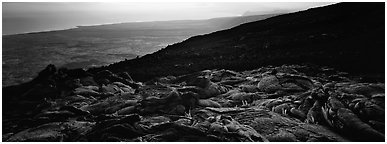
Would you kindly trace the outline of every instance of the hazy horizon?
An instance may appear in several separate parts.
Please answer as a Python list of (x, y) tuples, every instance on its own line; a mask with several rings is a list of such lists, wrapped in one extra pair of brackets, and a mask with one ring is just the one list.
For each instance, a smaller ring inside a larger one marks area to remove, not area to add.
[(286, 13), (293, 12), (326, 5), (334, 3), (309, 2), (297, 3), (279, 3), (243, 2), (224, 3), (214, 2), (209, 3), (199, 2), (181, 3), (175, 2), (153, 3), (140, 3), (136, 2), (126, 3), (107, 3), (95, 2), (91, 3), (81, 2), (69, 2), (65, 3), (61, 2), (2, 2), (2, 19), (3, 21), (2, 34), (5, 35), (34, 32), (66, 29), (73, 28), (77, 26), (95, 25), (119, 23), (134, 22), (159, 21), (180, 20), (190, 20), (207, 19), (221, 17), (241, 16), (246, 12), (253, 12), (259, 14)]

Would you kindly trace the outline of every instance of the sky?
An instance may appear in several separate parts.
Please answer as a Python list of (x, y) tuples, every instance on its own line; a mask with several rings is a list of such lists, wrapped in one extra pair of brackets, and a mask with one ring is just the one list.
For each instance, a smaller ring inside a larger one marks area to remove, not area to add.
[(247, 11), (255, 12), (261, 14), (292, 12), (303, 10), (310, 8), (332, 4), (332, 2), (301, 2), (303, 3), (289, 2), (283, 3), (277, 2), (273, 3), (253, 2), (185, 2), (181, 3), (177, 2), (160, 2), (162, 3), (150, 2), (141, 3), (139, 2), (127, 2), (129, 3), (117, 2), (112, 3), (104, 2), (2, 2), (2, 35), (9, 34), (55, 30), (73, 28), (82, 25), (93, 25), (117, 23), (128, 22), (155, 21), (178, 20), (208, 19), (218, 17), (240, 16)]

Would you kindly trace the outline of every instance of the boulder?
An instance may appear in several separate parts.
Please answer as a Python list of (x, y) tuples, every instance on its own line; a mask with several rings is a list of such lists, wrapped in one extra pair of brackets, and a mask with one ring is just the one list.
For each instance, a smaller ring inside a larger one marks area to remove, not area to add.
[(120, 115), (126, 115), (131, 114), (135, 112), (136, 108), (135, 106), (129, 106), (127, 107), (126, 107), (122, 109), (117, 111), (117, 114)]
[(273, 93), (276, 92), (276, 91), (281, 89), (283, 87), (278, 83), (280, 82), (278, 78), (274, 76), (268, 76), (263, 78), (262, 78), (258, 84), (258, 87), (261, 91), (269, 93)]
[(279, 91), (287, 91), (291, 92), (306, 91), (312, 89), (313, 89), (314, 85), (312, 81), (309, 79), (304, 77), (298, 76), (288, 75), (282, 76), (270, 75), (262, 78), (260, 82), (258, 83), (258, 87), (261, 91), (269, 93), (273, 93)]
[(209, 99), (199, 99), (198, 101), (198, 105), (204, 107), (212, 107), (219, 108), (222, 106), (220, 104), (216, 102)]

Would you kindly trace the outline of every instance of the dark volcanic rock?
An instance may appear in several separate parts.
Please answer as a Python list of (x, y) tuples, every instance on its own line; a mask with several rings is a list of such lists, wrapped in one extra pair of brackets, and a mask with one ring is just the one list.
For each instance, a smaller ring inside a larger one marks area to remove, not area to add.
[[(224, 74), (225, 70), (207, 70), (195, 73), (191, 75), (180, 76), (173, 80), (169, 81), (170, 76), (149, 82), (139, 83), (139, 88), (134, 88), (121, 82), (123, 79), (111, 79), (100, 86), (89, 86), (61, 87), (55, 88), (59, 91), (71, 91), (56, 97), (47, 96), (38, 101), (20, 97), (15, 104), (24, 105), (28, 104), (34, 109), (17, 109), (5, 113), (3, 123), (3, 141), (219, 141), (251, 142), (280, 141), (298, 142), (315, 141), (383, 141), (385, 129), (381, 128), (385, 124), (384, 101), (384, 83), (370, 83), (358, 82), (357, 78), (343, 76), (341, 80), (333, 80), (319, 73), (309, 73), (309, 71), (319, 71), (326, 68), (318, 68), (314, 70), (307, 67), (292, 65), (285, 65), (278, 67), (264, 67), (255, 70), (240, 72), (229, 72), (219, 77), (219, 72)], [(238, 79), (243, 80), (229, 85), (223, 82), (232, 79)], [(104, 71), (108, 78), (116, 74)], [(38, 91), (35, 95), (47, 94), (43, 91)], [(70, 82), (78, 78), (65, 78)], [(278, 72), (273, 74), (273, 68)]]

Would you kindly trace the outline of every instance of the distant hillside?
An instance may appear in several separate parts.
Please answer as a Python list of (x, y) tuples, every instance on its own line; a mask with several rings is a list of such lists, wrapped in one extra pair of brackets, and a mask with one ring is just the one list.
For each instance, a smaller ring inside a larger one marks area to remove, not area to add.
[(287, 10), (273, 10), (271, 11), (247, 11), (242, 14), (242, 16), (250, 16), (259, 15), (263, 15), (267, 13), (289, 13), (289, 11)]
[(136, 79), (141, 80), (147, 80), (157, 76), (170, 75), (179, 75), (205, 69), (223, 68), (237, 70), (243, 70), (255, 68), (265, 65), (274, 65), (294, 63), (308, 63), (326, 65), (331, 66), (354, 73), (384, 73), (384, 57), (385, 35), (384, 31), (385, 23), (385, 10), (384, 3), (340, 3), (332, 5), (289, 14), (282, 15), (255, 22), (247, 23), (231, 29), (216, 32), (209, 34), (192, 37), (183, 42), (168, 46), (161, 50), (137, 59), (124, 61), (100, 68), (90, 69), (90, 72), (94, 72), (104, 69), (108, 69), (114, 72), (127, 71)]
[(2, 36), (3, 43), (2, 47), (3, 55), (3, 86), (7, 86), (27, 82), (37, 75), (39, 71), (49, 64), (53, 64), (59, 67), (76, 68), (86, 68), (105, 65), (116, 62), (155, 52), (166, 46), (182, 41), (192, 36), (211, 33), (219, 30), (228, 29), (244, 23), (260, 20), (274, 16), (279, 14), (271, 14), (269, 15), (264, 15), (240, 17), (233, 17), (217, 18), (206, 20), (190, 20), (168, 21), (149, 22), (127, 23), (92, 26), (82, 26), (73, 29), (25, 34)]
[(78, 26), (78, 29), (73, 30), (80, 31), (105, 30), (110, 30), (108, 31), (115, 30), (153, 30), (157, 29), (164, 30), (182, 29), (187, 30), (199, 30), (202, 32), (208, 32), (208, 30), (214, 31), (226, 29), (234, 27), (244, 23), (255, 21), (263, 20), (264, 19), (282, 14), (283, 13), (271, 13), (273, 14), (255, 15), (230, 17), (215, 18), (202, 20), (184, 20), (162, 21), (140, 22), (134, 22), (122, 23), (102, 25), (88, 26)]

